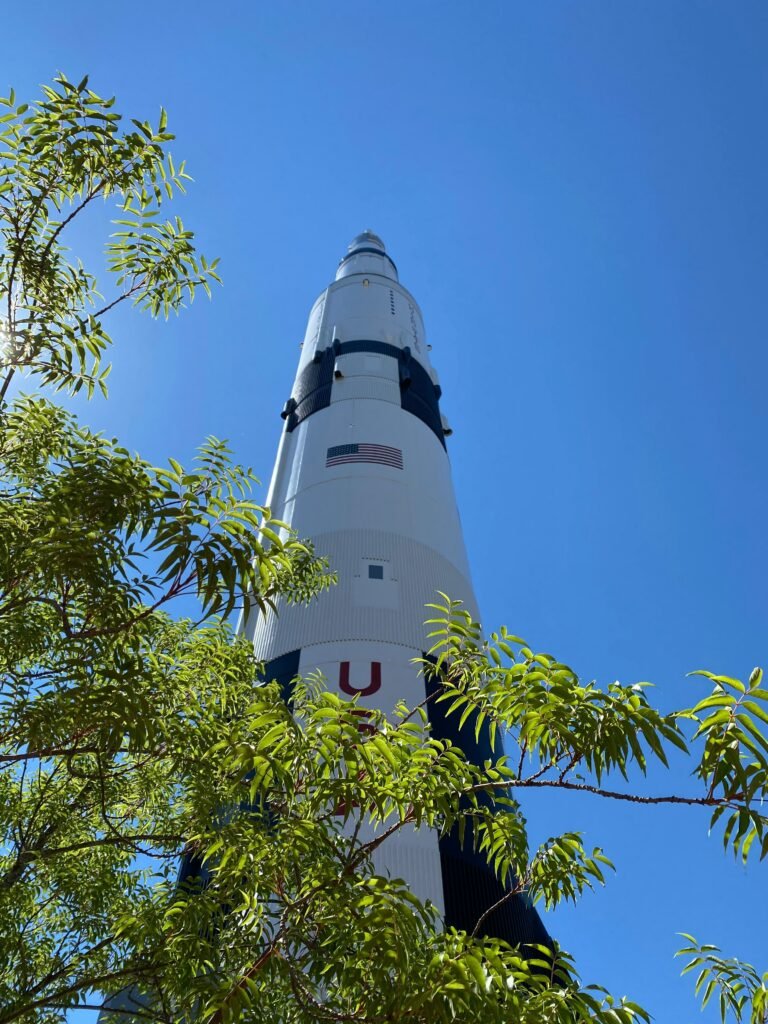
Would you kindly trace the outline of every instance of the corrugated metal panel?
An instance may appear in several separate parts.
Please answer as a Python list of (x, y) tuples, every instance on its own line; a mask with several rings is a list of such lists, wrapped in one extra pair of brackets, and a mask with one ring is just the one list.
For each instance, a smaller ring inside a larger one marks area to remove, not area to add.
[(332, 350), (329, 348), (324, 350), (316, 361), (312, 360), (299, 375), (295, 383), (292, 397), (296, 403), (294, 411), (287, 417), (286, 431), (293, 431), (299, 423), (316, 412), (328, 406), (330, 402), (333, 377), (334, 356)]
[[(332, 641), (370, 640), (408, 646), (420, 651), (425, 649), (429, 628), (422, 625), (430, 613), (424, 606), (435, 599), (438, 590), (464, 601), (472, 614), (478, 616), (470, 582), (450, 563), (431, 548), (407, 538), (379, 530), (346, 530), (342, 533), (318, 535), (314, 539), (317, 552), (327, 556), (339, 576), (339, 584), (313, 601), (312, 607), (278, 605), (278, 614), (251, 620), (245, 632), (253, 637), (256, 657), (266, 660), (307, 645)], [(397, 584), (399, 595), (398, 608), (384, 608), (354, 604), (352, 581), (361, 574), (361, 565), (366, 558), (388, 558), (391, 568), (391, 577)]]
[[(468, 857), (447, 852), (444, 840), (440, 845), (443, 888), (445, 903), (445, 924), (472, 933), (482, 914), (501, 901), (507, 892), (488, 865), (481, 866)], [(552, 945), (552, 941), (536, 910), (522, 893), (510, 897), (490, 914), (479, 931), (479, 935), (501, 938), (512, 945), (527, 944)]]
[(409, 359), (400, 363), (402, 408), (421, 419), (435, 434), (445, 449), (445, 443), (440, 414), (438, 392), (428, 372), (418, 361)]
[(383, 844), (374, 853), (372, 858), (375, 871), (382, 875), (407, 880), (412, 891), (418, 894), (421, 900), (430, 900), (441, 914), (444, 910), (443, 885), (437, 833), (425, 828), (418, 831), (403, 828), (396, 843), (389, 841)]

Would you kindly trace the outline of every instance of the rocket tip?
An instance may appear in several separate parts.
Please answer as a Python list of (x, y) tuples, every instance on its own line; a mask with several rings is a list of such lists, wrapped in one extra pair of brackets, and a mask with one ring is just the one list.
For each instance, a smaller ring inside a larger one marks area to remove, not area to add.
[(394, 281), (398, 280), (396, 265), (387, 252), (383, 240), (370, 229), (366, 229), (355, 237), (349, 245), (346, 253), (340, 261), (336, 274), (336, 280), (349, 275), (368, 272), (388, 277)]
[(361, 247), (370, 247), (379, 249), (383, 252), (386, 252), (385, 246), (382, 239), (370, 229), (366, 229), (354, 238), (348, 247), (348, 252), (351, 253)]

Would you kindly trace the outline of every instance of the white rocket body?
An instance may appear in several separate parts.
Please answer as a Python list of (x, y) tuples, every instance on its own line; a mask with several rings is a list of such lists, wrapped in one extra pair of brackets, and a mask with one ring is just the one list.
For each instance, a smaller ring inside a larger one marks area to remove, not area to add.
[[(257, 657), (267, 663), (266, 677), (288, 682), (296, 675), (322, 671), (328, 686), (348, 697), (359, 691), (361, 706), (390, 711), (400, 699), (413, 706), (425, 699), (425, 681), (412, 661), (429, 649), (426, 605), (441, 591), (461, 601), (476, 619), (477, 611), (445, 444), (446, 423), (439, 410), (440, 388), (429, 358), (421, 312), (414, 298), (398, 281), (397, 271), (378, 236), (366, 231), (352, 242), (333, 282), (313, 304), (292, 394), (283, 412), (285, 423), (267, 501), (274, 515), (314, 542), (317, 553), (327, 556), (340, 581), (308, 607), (281, 605), (278, 615), (252, 616), (245, 625)], [(425, 828), (401, 832), (379, 848), (375, 860), (377, 871), (406, 879), (418, 898), (431, 900), (451, 925), (468, 927), (504, 893), (481, 859)], [(500, 921), (488, 931), (509, 940), (543, 942), (548, 938), (536, 914), (518, 897), (506, 926)], [(452, 736), (453, 722), (444, 720), (432, 726), (467, 749), (469, 730)]]

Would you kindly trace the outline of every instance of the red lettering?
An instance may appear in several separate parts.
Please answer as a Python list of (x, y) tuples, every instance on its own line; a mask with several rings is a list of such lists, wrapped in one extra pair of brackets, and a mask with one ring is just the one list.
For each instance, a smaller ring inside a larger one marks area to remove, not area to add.
[(358, 694), (361, 696), (367, 696), (371, 695), (379, 690), (381, 686), (381, 663), (375, 661), (371, 662), (370, 679), (369, 685), (364, 687), (357, 687), (350, 683), (350, 661), (343, 661), (340, 663), (339, 684), (341, 691), (350, 696), (354, 696)]

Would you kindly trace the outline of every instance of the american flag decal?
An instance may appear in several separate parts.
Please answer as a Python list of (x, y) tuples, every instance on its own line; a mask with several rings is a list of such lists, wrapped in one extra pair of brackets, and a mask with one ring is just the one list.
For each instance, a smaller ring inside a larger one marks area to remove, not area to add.
[(371, 463), (385, 465), (402, 470), (403, 466), (402, 451), (398, 448), (383, 445), (366, 443), (351, 443), (327, 448), (326, 468), (348, 463)]

